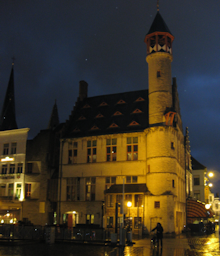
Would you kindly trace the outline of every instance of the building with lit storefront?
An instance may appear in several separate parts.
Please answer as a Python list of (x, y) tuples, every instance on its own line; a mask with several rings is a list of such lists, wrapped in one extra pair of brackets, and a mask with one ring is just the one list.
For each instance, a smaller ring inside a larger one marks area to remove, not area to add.
[(50, 121), (47, 129), (40, 131), (38, 135), (32, 140), (28, 140), (28, 134), (29, 128), (23, 128), (19, 129), (16, 122), (14, 92), (14, 67), (12, 66), (10, 77), (1, 114), (0, 127), (0, 216), (0, 223), (16, 223), (21, 220), (24, 224), (33, 224), (38, 225), (53, 224), (53, 212), (55, 212), (57, 198), (56, 194), (57, 188), (57, 178), (59, 159), (59, 133), (62, 126), (59, 122), (56, 102), (53, 108)]
[[(130, 219), (130, 224), (134, 231), (138, 231), (141, 226), (145, 232), (149, 232), (159, 221), (164, 228), (164, 232), (171, 232), (180, 233), (186, 223), (186, 197), (192, 194), (192, 178), (189, 141), (185, 139), (182, 126), (176, 80), (171, 77), (172, 48), (173, 36), (158, 11), (148, 33), (145, 38), (147, 49), (148, 76), (149, 78), (148, 89), (93, 97), (88, 97), (88, 85), (85, 81), (81, 81), (79, 87), (79, 97), (65, 126), (65, 132), (60, 145), (61, 154), (59, 182), (58, 205), (57, 211), (59, 223), (67, 222), (69, 226), (73, 226), (77, 223), (98, 224), (106, 228), (115, 228), (116, 223), (121, 223), (123, 219), (119, 206), (122, 202), (124, 182), (124, 198), (125, 202), (131, 201), (131, 205), (125, 217)], [(119, 209), (116, 215), (116, 205)]]

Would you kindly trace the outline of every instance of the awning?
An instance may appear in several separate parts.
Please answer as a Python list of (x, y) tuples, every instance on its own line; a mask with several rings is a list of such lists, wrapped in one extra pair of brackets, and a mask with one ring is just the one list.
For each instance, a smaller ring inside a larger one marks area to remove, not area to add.
[(188, 199), (187, 202), (187, 218), (209, 218), (213, 217), (214, 214), (212, 210), (210, 209), (207, 210), (205, 207), (205, 203), (202, 203), (202, 202), (190, 199)]

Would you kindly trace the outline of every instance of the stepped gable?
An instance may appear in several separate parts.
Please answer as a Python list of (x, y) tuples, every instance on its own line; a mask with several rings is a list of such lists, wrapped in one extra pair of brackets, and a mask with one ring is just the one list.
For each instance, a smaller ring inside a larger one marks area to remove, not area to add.
[[(94, 97), (85, 98), (81, 101), (77, 101), (73, 111), (67, 123), (67, 128), (64, 137), (79, 137), (101, 135), (127, 132), (131, 132), (142, 131), (148, 127), (148, 90), (141, 90), (139, 91), (134, 91), (122, 93), (98, 96)], [(141, 111), (136, 111), (138, 109)]]

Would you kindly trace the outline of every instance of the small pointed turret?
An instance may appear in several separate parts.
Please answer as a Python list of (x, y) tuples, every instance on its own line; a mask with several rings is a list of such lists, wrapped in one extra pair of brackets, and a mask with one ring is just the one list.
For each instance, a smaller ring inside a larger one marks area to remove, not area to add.
[(148, 33), (147, 34), (145, 38), (145, 42), (147, 45), (147, 54), (150, 54), (156, 52), (166, 52), (172, 54), (172, 41), (174, 40), (174, 36), (171, 33), (169, 29), (159, 12), (158, 10), (157, 13), (153, 22)]
[(14, 89), (14, 63), (12, 63), (12, 67), (9, 81), (5, 97), (1, 115), (0, 122), (0, 129), (1, 131), (6, 130), (18, 129), (16, 121), (15, 108)]
[(52, 130), (58, 126), (59, 124), (58, 108), (57, 107), (56, 101), (55, 99), (55, 103), (53, 107), (50, 119), (48, 126), (48, 129), (52, 129)]

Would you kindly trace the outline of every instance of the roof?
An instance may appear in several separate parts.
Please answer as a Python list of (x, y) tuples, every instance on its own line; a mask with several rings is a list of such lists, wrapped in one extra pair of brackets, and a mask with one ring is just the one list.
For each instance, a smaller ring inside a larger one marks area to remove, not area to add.
[(84, 98), (82, 101), (78, 100), (75, 106), (69, 119), (66, 124), (66, 129), (64, 137), (74, 137), (95, 136), (99, 135), (119, 133), (130, 132), (137, 132), (142, 131), (149, 127), (148, 120), (148, 90), (140, 90), (138, 91), (134, 91), (115, 94), (104, 95), (92, 97)]
[(191, 155), (192, 165), (192, 170), (201, 170), (206, 169), (206, 166), (203, 165), (199, 162), (193, 157)]
[(155, 32), (167, 32), (171, 34), (172, 36), (172, 34), (169, 29), (159, 12), (160, 11), (158, 11), (150, 28), (149, 33), (148, 31), (147, 35)]
[(207, 210), (204, 203), (195, 200), (189, 199), (187, 201), (187, 218), (208, 218), (213, 217), (213, 213), (211, 209)]
[(14, 73), (13, 64), (12, 67), (11, 71), (8, 85), (5, 97), (4, 102), (0, 119), (0, 129), (1, 131), (6, 130), (18, 129), (16, 121), (15, 109), (14, 90)]
[[(124, 187), (124, 193), (143, 193), (148, 192), (148, 188), (147, 188), (146, 184), (125, 184)], [(123, 184), (114, 184), (116, 185), (112, 185), (109, 189), (104, 192), (108, 193), (123, 193)]]

